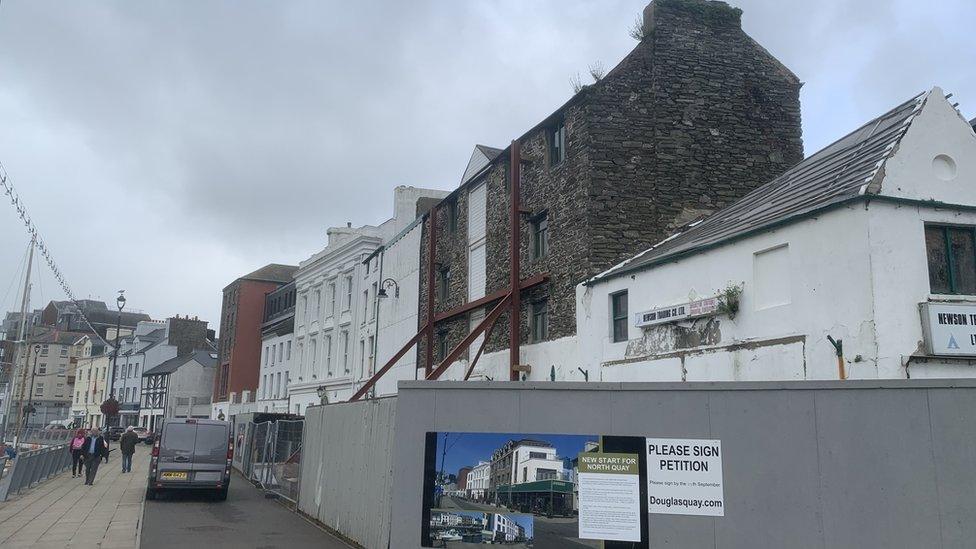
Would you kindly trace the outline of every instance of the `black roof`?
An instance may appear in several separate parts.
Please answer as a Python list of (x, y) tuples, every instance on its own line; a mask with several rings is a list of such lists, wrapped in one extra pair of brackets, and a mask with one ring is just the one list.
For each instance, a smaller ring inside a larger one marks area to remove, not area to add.
[(216, 366), (217, 360), (214, 354), (209, 351), (194, 351), (194, 352), (183, 355), (167, 360), (143, 373), (143, 377), (147, 376), (172, 373), (191, 360), (195, 360), (203, 366)]
[(882, 167), (905, 133), (911, 122), (924, 103), (927, 94), (922, 93), (899, 105), (802, 161), (772, 181), (759, 187), (736, 202), (704, 219), (691, 223), (682, 230), (645, 251), (588, 280), (588, 284), (672, 260), (785, 222), (863, 195), (877, 193), (883, 173)]

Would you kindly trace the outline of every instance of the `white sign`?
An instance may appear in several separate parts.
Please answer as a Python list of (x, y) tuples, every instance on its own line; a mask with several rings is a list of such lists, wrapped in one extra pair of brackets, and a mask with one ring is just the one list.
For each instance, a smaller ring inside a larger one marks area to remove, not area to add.
[(635, 326), (641, 327), (674, 322), (685, 319), (711, 315), (718, 311), (719, 301), (717, 297), (711, 297), (671, 306), (657, 308), (641, 312), (635, 313)]
[(976, 305), (956, 303), (940, 303), (931, 302), (922, 304), (923, 330), (928, 353), (935, 355), (976, 356)]
[(724, 497), (721, 446), (721, 440), (647, 438), (647, 458), (649, 513), (712, 516), (724, 516)]
[(577, 475), (579, 506), (578, 526), (580, 539), (641, 542), (641, 533), (639, 458), (638, 454), (600, 453), (585, 453), (579, 453)]

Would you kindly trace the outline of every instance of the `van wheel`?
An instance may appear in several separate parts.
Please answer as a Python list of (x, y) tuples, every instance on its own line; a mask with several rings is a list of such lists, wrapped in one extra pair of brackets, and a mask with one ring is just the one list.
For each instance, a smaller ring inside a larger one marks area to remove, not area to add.
[(156, 500), (157, 498), (157, 494), (156, 490), (150, 487), (147, 487), (146, 494), (146, 499), (149, 500)]
[(225, 486), (217, 492), (216, 497), (217, 501), (226, 501), (228, 494), (228, 488), (230, 487)]

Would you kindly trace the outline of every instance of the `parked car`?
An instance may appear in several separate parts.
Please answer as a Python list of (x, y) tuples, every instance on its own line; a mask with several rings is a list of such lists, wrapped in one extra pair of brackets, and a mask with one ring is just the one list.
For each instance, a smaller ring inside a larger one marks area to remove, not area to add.
[(137, 426), (132, 430), (137, 436), (140, 442), (143, 442), (147, 444), (151, 444), (153, 440), (153, 433), (145, 427)]
[(110, 441), (118, 441), (123, 433), (125, 432), (126, 428), (119, 426), (109, 426), (105, 431), (105, 438)]
[(161, 492), (178, 489), (210, 490), (219, 500), (226, 500), (228, 491), (233, 453), (230, 424), (223, 421), (204, 419), (176, 419), (165, 421), (153, 446), (147, 484), (146, 499), (152, 500)]

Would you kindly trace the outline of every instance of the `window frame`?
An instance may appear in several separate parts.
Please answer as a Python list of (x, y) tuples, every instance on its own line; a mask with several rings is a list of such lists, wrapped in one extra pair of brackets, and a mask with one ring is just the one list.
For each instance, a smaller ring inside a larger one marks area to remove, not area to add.
[(550, 169), (562, 165), (565, 161), (567, 156), (566, 151), (566, 141), (567, 134), (566, 129), (565, 118), (560, 117), (547, 128), (547, 138), (549, 165)]
[[(926, 222), (923, 226), (923, 242), (925, 246), (926, 266), (929, 277), (929, 293), (933, 295), (946, 295), (957, 296), (976, 295), (976, 289), (971, 293), (966, 293), (958, 290), (955, 275), (956, 259), (952, 253), (950, 230), (960, 230), (969, 232), (973, 245), (974, 262), (972, 266), (974, 275), (976, 277), (976, 225), (960, 225), (948, 223)], [(948, 284), (948, 292), (936, 291), (932, 286), (932, 275), (930, 267), (930, 260), (928, 242), (926, 236), (929, 229), (937, 229), (941, 232), (943, 246), (942, 250), (945, 255)]]
[[(531, 302), (529, 309), (529, 328), (530, 338), (532, 343), (542, 342), (547, 340), (549, 335), (548, 314), (548, 299), (542, 299)], [(543, 325), (540, 332), (537, 328), (537, 317), (544, 317)]]
[[(629, 340), (629, 291), (626, 289), (609, 294), (610, 301), (609, 305), (610, 311), (610, 334), (611, 342), (616, 343), (625, 342)], [(624, 296), (626, 309), (622, 315), (617, 313), (617, 298)], [(616, 325), (618, 320), (623, 320), (624, 331), (622, 339), (618, 339), (618, 335), (616, 331)]]
[[(543, 259), (549, 255), (549, 236), (550, 226), (548, 216), (548, 210), (544, 210), (530, 218), (531, 238), (531, 259), (535, 261)], [(544, 242), (540, 247), (540, 232), (544, 232)], [(544, 231), (540, 231), (540, 228), (544, 222)]]
[(436, 295), (438, 300), (445, 301), (450, 298), (450, 290), (451, 268), (448, 266), (443, 266), (437, 270), (438, 274), (436, 288)]

